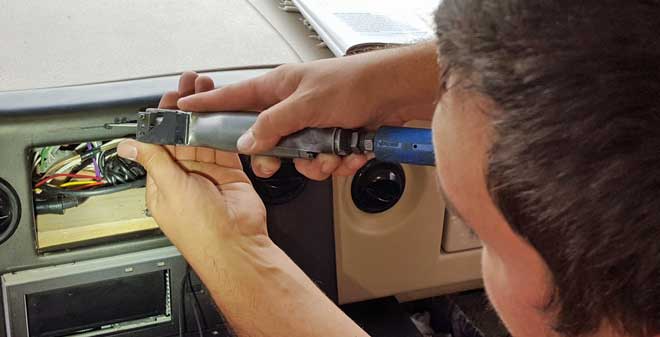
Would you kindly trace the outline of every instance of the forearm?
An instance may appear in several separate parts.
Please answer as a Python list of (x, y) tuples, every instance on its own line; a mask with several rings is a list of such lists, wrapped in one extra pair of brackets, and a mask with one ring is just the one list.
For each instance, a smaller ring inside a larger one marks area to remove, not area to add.
[(437, 100), (441, 94), (440, 87), (440, 70), (437, 60), (437, 49), (435, 41), (430, 41), (411, 46), (383, 50), (356, 56), (365, 65), (363, 75), (366, 81), (373, 83), (369, 88), (370, 94), (382, 97), (382, 111), (388, 111), (395, 110), (401, 113), (408, 119), (431, 120)]
[(258, 244), (248, 243), (251, 239), (241, 239), (243, 244), (225, 243), (219, 242), (190, 256), (186, 256), (211, 293), (215, 301), (236, 333), (240, 336), (354, 336), (368, 336), (318, 289), (314, 283), (275, 245), (265, 236)]

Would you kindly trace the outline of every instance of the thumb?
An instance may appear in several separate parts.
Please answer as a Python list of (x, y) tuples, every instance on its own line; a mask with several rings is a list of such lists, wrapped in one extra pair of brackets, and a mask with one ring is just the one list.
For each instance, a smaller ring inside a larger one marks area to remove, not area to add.
[(281, 138), (295, 132), (307, 127), (314, 127), (312, 119), (313, 108), (300, 103), (294, 95), (276, 104), (260, 113), (254, 125), (244, 134), (238, 139), (237, 146), (239, 152), (247, 154), (257, 154), (266, 152), (275, 147)]
[(117, 150), (117, 154), (122, 157), (139, 163), (146, 169), (149, 175), (157, 186), (159, 190), (168, 195), (178, 195), (179, 184), (184, 181), (185, 173), (174, 161), (164, 147), (158, 145), (142, 143), (135, 140), (130, 139), (121, 142), (118, 146)]

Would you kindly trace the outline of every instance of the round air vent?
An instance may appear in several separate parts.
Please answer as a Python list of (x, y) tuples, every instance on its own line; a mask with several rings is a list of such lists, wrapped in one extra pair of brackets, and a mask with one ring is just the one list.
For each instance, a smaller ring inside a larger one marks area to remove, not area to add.
[(370, 161), (355, 174), (351, 186), (351, 194), (354, 204), (361, 210), (368, 213), (378, 213), (386, 211), (395, 205), (401, 197), (405, 188), (405, 175), (401, 166), (397, 164), (382, 162), (374, 159)]
[(0, 179), (0, 244), (7, 240), (12, 235), (16, 229), (20, 218), (20, 204), (16, 193), (6, 181)]
[(296, 169), (292, 161), (284, 159), (280, 168), (271, 178), (262, 178), (258, 177), (253, 173), (250, 162), (250, 158), (241, 154), (241, 160), (244, 170), (253, 184), (255, 189), (266, 205), (277, 205), (286, 203), (292, 200), (302, 193), (307, 183), (307, 178), (300, 174)]

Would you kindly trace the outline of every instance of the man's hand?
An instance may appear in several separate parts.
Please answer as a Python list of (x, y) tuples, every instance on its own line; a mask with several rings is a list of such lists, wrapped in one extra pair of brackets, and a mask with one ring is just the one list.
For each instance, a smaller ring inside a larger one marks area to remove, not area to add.
[[(323, 60), (305, 64), (294, 64), (281, 66), (262, 76), (207, 92), (180, 99), (177, 103), (182, 110), (191, 111), (261, 111), (256, 123), (238, 142), (238, 148), (242, 153), (255, 154), (270, 150), (282, 137), (307, 127), (375, 128), (384, 125), (399, 125), (414, 119), (431, 119), (438, 91), (438, 75), (436, 49), (434, 43), (425, 43), (417, 46), (393, 49), (336, 59)], [(299, 159), (295, 161), (296, 169), (311, 179), (324, 180), (332, 174), (351, 175), (368, 160), (364, 155), (351, 155), (343, 159), (333, 155), (324, 154), (311, 161)], [(267, 157), (253, 157), (252, 168), (257, 176), (268, 177), (275, 173), (279, 167), (279, 160)]]
[[(118, 151), (121, 156), (138, 162), (144, 166), (149, 174), (147, 180), (147, 206), (162, 230), (177, 246), (183, 246), (184, 250), (200, 248), (188, 245), (189, 242), (195, 242), (200, 234), (213, 236), (219, 243), (237, 236), (256, 238), (260, 240), (267, 236), (265, 207), (243, 171), (237, 155), (209, 149), (178, 146), (165, 147), (129, 140), (120, 144)], [(180, 97), (213, 89), (214, 85), (210, 78), (192, 73), (186, 73), (181, 76), (178, 91), (165, 94), (158, 107), (165, 108), (176, 108), (176, 102)]]
[[(147, 206), (162, 230), (182, 253), (209, 290), (213, 298), (235, 332), (240, 336), (283, 336), (292, 337), (315, 336), (350, 336), (363, 337), (368, 336), (321, 292), (311, 280), (268, 238), (266, 226), (266, 210), (242, 169), (237, 155), (208, 149), (179, 146), (165, 147), (129, 140), (121, 143), (117, 151), (120, 156), (139, 162), (147, 169)], [(213, 83), (210, 78), (187, 72), (181, 77), (178, 91), (164, 94), (159, 107), (176, 108), (178, 98), (212, 89)]]

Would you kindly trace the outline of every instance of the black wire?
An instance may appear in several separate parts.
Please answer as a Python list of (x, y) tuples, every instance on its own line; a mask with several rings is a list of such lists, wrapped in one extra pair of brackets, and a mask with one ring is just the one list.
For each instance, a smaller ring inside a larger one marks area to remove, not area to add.
[(84, 198), (102, 195), (120, 192), (128, 189), (144, 187), (146, 184), (146, 178), (141, 179), (125, 183), (118, 185), (106, 186), (93, 189), (83, 190), (73, 190), (63, 189), (46, 185), (44, 185), (40, 188), (46, 193), (51, 194), (56, 194), (69, 196), (81, 198)]
[(179, 317), (179, 337), (183, 337), (184, 329), (184, 324), (186, 325), (185, 329), (187, 332), (187, 320), (184, 320), (186, 314), (185, 305), (185, 301), (187, 297), (186, 288), (186, 283), (188, 283), (191, 292), (195, 298), (195, 302), (192, 304), (194, 316), (198, 331), (200, 337), (204, 337), (203, 332), (202, 324), (200, 320), (200, 314), (198, 311), (198, 306), (201, 312), (201, 307), (192, 286), (192, 282), (190, 270), (191, 270), (190, 265), (186, 263), (186, 269), (181, 285), (180, 294), (181, 296), (179, 308), (180, 312)]
[(77, 207), (84, 203), (88, 198), (81, 198), (59, 195), (57, 195), (46, 200), (35, 198), (34, 202), (34, 206), (35, 214), (63, 214), (68, 209)]
[(188, 284), (194, 300), (196, 306), (200, 314), (201, 318), (202, 326), (205, 328), (209, 327), (208, 326), (207, 321), (200, 302), (198, 297), (193, 287), (190, 269), (189, 267), (188, 276)]
[[(196, 305), (196, 303), (193, 303), (192, 308), (193, 306), (193, 312), (198, 331), (200, 337), (204, 337), (203, 334), (203, 330), (200, 319), (200, 314)], [(190, 271), (190, 265), (187, 265), (186, 275), (189, 287), (191, 292), (196, 299), (196, 295), (192, 286), (191, 276)]]
[(116, 148), (115, 148), (99, 153), (97, 161), (102, 175), (107, 182), (112, 185), (117, 185), (140, 179), (146, 175), (146, 170), (139, 164), (129, 160), (119, 157), (116, 153)]
[(187, 326), (184, 328), (184, 324), (187, 325), (187, 319), (185, 320), (186, 313), (185, 308), (185, 302), (186, 296), (185, 291), (186, 287), (185, 286), (187, 279), (188, 267), (186, 267), (186, 273), (184, 273), (184, 276), (181, 281), (180, 293), (179, 312), (178, 319), (179, 337), (184, 337), (184, 329), (187, 330)]

